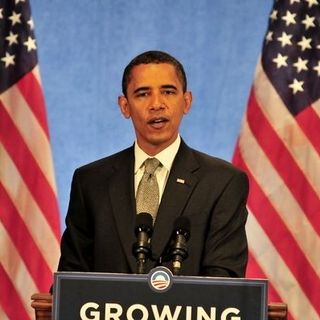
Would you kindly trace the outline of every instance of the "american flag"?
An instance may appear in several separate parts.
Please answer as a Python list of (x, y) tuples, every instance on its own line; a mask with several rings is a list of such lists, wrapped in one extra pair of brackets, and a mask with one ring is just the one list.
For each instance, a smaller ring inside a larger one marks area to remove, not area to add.
[(257, 64), (256, 71), (234, 156), (233, 163), (244, 169), (248, 174), (250, 181), (250, 193), (248, 202), (249, 216), (247, 227), (250, 255), (247, 276), (269, 278), (269, 301), (282, 301), (288, 304), (289, 312), (289, 319), (300, 319), (313, 320), (320, 319), (320, 155), (320, 5), (318, 0), (279, 0), (274, 2), (269, 19), (269, 25), (263, 44), (262, 54)]
[(58, 208), (45, 106), (40, 79), (37, 58), (37, 43), (35, 39), (33, 23), (29, 4), (27, 0), (0, 0), (0, 280), (0, 319), (32, 319), (34, 313), (30, 307), (32, 293), (48, 291), (52, 282), (52, 272), (56, 269), (59, 250), (60, 229)]

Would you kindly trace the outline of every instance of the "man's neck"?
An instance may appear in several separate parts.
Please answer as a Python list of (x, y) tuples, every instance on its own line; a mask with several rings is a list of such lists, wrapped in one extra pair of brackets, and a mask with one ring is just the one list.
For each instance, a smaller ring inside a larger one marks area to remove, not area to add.
[(173, 144), (177, 139), (179, 135), (179, 133), (175, 138), (166, 144), (156, 145), (158, 144), (150, 144), (144, 145), (146, 144), (141, 144), (137, 139), (136, 142), (141, 150), (142, 150), (151, 157), (153, 157), (155, 156)]

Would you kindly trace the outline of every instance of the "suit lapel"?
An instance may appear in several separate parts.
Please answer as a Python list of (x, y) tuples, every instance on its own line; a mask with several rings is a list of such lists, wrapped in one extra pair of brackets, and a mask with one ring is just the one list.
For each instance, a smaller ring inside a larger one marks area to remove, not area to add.
[(198, 179), (194, 173), (200, 166), (194, 157), (193, 153), (189, 147), (182, 141), (180, 147), (173, 164), (160, 205), (154, 228), (154, 231), (151, 244), (152, 246), (153, 259), (158, 260), (162, 254), (171, 236), (175, 219), (182, 214), (190, 197), (193, 190), (198, 183)]
[(135, 272), (136, 266), (136, 261), (132, 253), (132, 246), (136, 239), (134, 234), (135, 218), (134, 184), (134, 155), (133, 148), (130, 148), (124, 151), (114, 167), (115, 171), (110, 180), (109, 191), (114, 217), (122, 245), (132, 272)]

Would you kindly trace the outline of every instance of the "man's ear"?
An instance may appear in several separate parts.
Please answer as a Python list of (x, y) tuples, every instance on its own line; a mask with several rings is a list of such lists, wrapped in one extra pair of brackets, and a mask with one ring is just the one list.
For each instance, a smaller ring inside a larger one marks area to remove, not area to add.
[(121, 112), (126, 119), (130, 118), (130, 110), (127, 98), (124, 96), (119, 96), (118, 99), (118, 104), (120, 108)]
[(183, 112), (185, 114), (186, 114), (190, 111), (192, 103), (192, 92), (190, 91), (186, 91), (184, 94), (185, 106)]

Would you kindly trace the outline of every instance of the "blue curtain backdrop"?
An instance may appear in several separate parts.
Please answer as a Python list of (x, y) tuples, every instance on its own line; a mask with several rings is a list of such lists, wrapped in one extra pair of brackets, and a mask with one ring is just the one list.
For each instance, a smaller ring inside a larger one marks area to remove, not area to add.
[(192, 110), (185, 118), (181, 130), (182, 135), (189, 145), (210, 154), (227, 160), (231, 159), (248, 96), (272, 4), (272, 0), (132, 0), (49, 0), (31, 0), (38, 46), (40, 66), (48, 113), (63, 229), (69, 197), (71, 178), (75, 168), (86, 163), (113, 153), (132, 144), (134, 140), (134, 133), (130, 122), (122, 117), (117, 105), (117, 98), (121, 91), (121, 77), (124, 66), (136, 55), (144, 50), (157, 49), (167, 51), (182, 61), (188, 74), (189, 88), (193, 93), (194, 100)]

